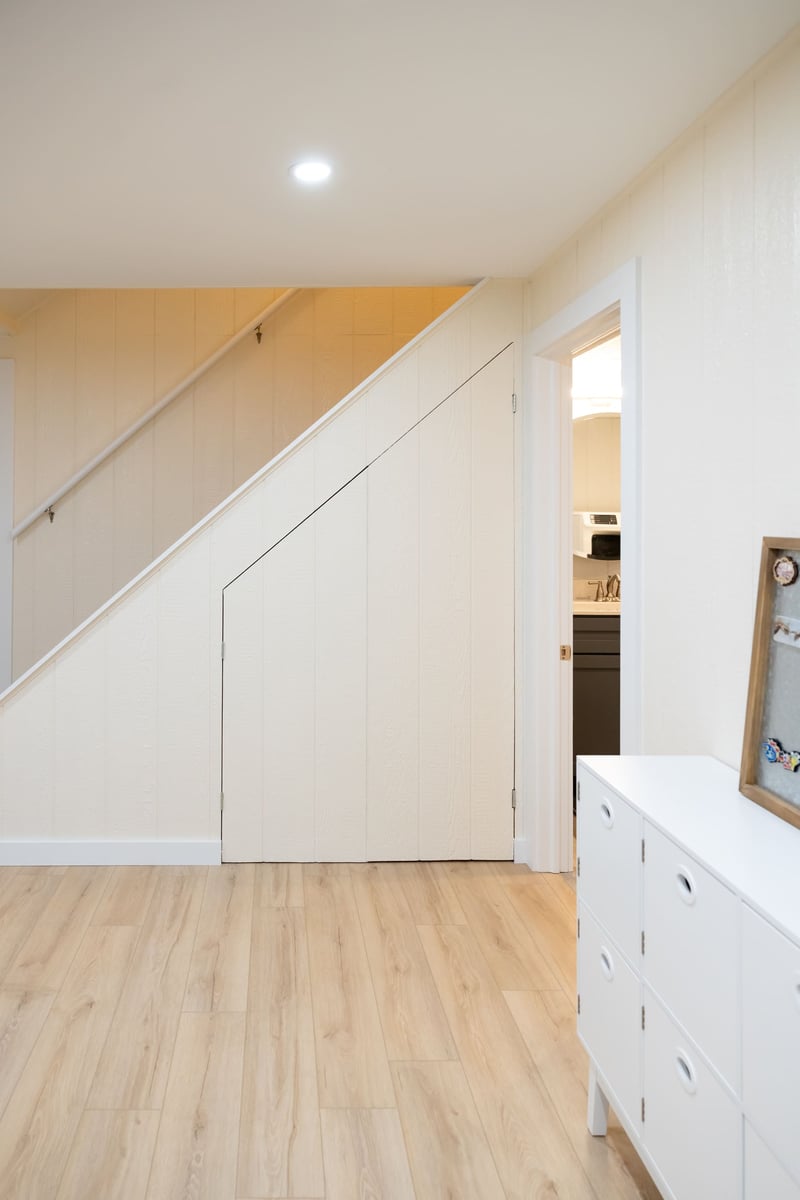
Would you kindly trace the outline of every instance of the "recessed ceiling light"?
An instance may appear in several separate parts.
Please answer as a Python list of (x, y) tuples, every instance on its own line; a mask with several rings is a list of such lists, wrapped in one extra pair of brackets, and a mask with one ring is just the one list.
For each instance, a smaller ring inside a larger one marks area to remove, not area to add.
[(290, 173), (297, 181), (308, 184), (320, 183), (326, 181), (332, 173), (332, 169), (329, 164), (321, 161), (302, 161), (291, 165)]

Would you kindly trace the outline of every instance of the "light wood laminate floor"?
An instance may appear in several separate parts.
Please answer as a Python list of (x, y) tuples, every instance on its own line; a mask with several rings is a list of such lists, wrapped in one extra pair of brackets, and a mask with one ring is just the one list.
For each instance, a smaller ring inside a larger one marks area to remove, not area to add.
[(216, 868), (0, 868), (0, 1200), (411, 1200), (630, 1200), (659, 1197), (618, 1124), (605, 1139), (591, 1138), (586, 1128), (586, 1061), (575, 1034), (575, 893), (570, 876), (534, 875), (508, 863), (406, 863), (357, 865), (241, 865)]

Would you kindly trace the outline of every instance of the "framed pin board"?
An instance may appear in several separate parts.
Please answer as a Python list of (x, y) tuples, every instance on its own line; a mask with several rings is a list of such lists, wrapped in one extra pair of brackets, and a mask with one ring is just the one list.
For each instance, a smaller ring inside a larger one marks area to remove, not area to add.
[(743, 794), (794, 825), (800, 827), (800, 539), (764, 538), (762, 548), (739, 789)]

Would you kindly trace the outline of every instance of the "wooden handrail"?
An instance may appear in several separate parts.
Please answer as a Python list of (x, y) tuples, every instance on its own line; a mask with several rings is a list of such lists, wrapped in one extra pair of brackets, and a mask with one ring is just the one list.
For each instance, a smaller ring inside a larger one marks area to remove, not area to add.
[(49, 513), (52, 521), (52, 507), (117, 451), (173, 401), (181, 395), (242, 340), (275, 314), (299, 292), (300, 288), (289, 288), (268, 306), (250, 320), (208, 358), (191, 372), (183, 381), (167, 393), (122, 433), (86, 464), (64, 484), (52, 493), (11, 530), (12, 539), (16, 539), (42, 516)]

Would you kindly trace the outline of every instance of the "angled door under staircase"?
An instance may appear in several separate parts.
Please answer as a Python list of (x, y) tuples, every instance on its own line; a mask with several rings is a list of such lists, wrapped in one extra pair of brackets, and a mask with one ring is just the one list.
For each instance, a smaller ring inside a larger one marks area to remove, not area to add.
[(227, 861), (340, 861), (512, 857), (514, 742), (514, 483), (513, 350), (510, 346), (408, 431), (225, 588), (223, 690), (223, 859)]

